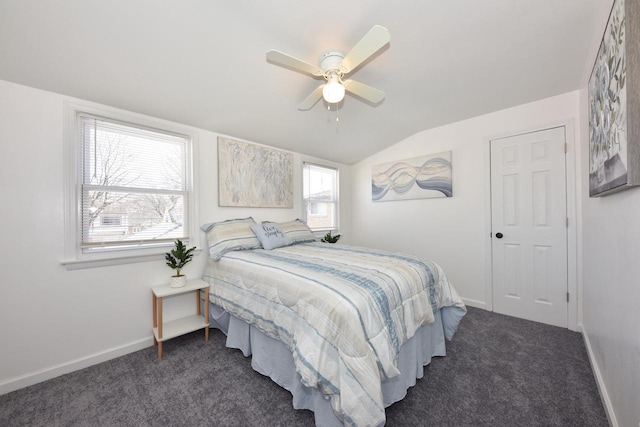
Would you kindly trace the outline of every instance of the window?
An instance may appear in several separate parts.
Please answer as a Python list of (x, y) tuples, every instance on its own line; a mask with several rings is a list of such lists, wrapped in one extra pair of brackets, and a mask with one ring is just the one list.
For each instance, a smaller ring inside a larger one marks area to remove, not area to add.
[(305, 221), (312, 230), (336, 230), (338, 227), (338, 173), (337, 169), (317, 165), (308, 163), (304, 163), (303, 168), (303, 185), (304, 213)]
[[(162, 253), (177, 239), (189, 241), (191, 231), (192, 211), (190, 203), (192, 189), (191, 168), (191, 136), (180, 134), (74, 109), (70, 109), (74, 116), (68, 124), (73, 130), (69, 132), (66, 157), (71, 164), (73, 158), (73, 173), (67, 170), (68, 181), (73, 181), (69, 191), (66, 252), (67, 264), (89, 259), (139, 256)], [(73, 244), (73, 251), (69, 248), (71, 240)]]

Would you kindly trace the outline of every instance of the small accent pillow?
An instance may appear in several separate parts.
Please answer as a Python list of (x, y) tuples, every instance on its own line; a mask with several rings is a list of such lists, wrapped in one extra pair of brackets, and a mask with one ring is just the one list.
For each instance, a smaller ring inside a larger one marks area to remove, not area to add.
[(225, 253), (236, 250), (254, 249), (261, 248), (260, 242), (249, 226), (256, 224), (252, 217), (240, 219), (235, 219), (214, 223), (205, 224), (200, 228), (206, 232), (208, 245), (211, 258), (216, 261), (220, 259)]
[(252, 224), (250, 227), (261, 243), (263, 248), (267, 250), (290, 245), (292, 242), (282, 231), (278, 223), (270, 222), (263, 222), (260, 224)]
[(291, 240), (292, 244), (308, 242), (312, 242), (317, 240), (310, 228), (304, 222), (299, 219), (279, 224), (281, 229), (287, 237)]

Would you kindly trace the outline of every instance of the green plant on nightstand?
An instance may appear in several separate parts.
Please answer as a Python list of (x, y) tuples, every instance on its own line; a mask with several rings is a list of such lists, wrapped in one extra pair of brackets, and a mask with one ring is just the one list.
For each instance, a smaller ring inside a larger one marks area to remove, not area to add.
[(181, 269), (192, 260), (193, 252), (196, 248), (195, 246), (188, 249), (181, 240), (177, 239), (175, 243), (175, 247), (169, 252), (165, 254), (166, 265), (177, 271), (176, 274), (170, 278), (170, 286), (175, 288), (186, 286), (186, 276), (181, 274)]
[(333, 236), (330, 230), (321, 240), (322, 242), (329, 243), (335, 243), (340, 239), (341, 235), (339, 234)]

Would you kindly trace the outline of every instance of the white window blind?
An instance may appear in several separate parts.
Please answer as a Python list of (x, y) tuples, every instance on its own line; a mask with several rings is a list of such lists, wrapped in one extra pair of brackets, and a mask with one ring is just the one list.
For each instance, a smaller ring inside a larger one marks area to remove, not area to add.
[(303, 186), (304, 214), (307, 225), (313, 230), (334, 230), (338, 228), (338, 173), (337, 169), (308, 163), (304, 163), (303, 168)]
[(78, 128), (81, 147), (79, 151), (80, 181), (79, 186), (80, 242), (83, 252), (139, 246), (147, 247), (180, 239), (188, 240), (189, 236), (189, 137), (144, 128), (91, 115), (78, 114)]

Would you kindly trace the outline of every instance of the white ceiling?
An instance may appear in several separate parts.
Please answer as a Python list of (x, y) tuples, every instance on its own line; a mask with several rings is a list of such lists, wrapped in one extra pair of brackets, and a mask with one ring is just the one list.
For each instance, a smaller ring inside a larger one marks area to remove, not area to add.
[[(327, 1), (191, 0), (0, 0), (0, 79), (60, 93), (350, 165), (419, 131), (578, 89), (581, 83), (598, 21), (603, 6), (601, 0), (405, 0), (399, 3), (386, 0)], [(308, 112), (297, 111), (297, 105), (320, 83), (313, 78), (266, 62), (265, 51), (275, 48), (316, 65), (321, 54), (332, 49), (348, 52), (375, 23), (390, 29), (391, 43), (349, 77), (385, 91), (386, 100), (374, 107), (347, 94), (339, 110), (339, 125), (321, 102)]]

